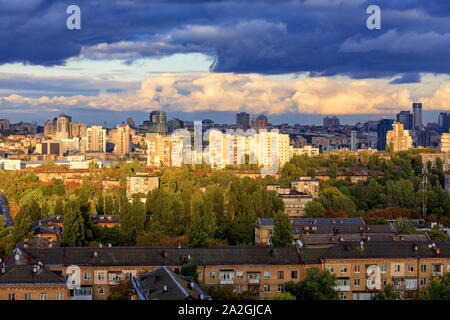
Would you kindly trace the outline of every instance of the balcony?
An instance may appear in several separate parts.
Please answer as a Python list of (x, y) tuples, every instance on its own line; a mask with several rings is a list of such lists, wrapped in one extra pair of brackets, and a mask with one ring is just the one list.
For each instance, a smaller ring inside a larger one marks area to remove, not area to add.
[(417, 290), (417, 285), (418, 283), (417, 278), (413, 277), (409, 278), (407, 278), (405, 282), (405, 289), (408, 290)]
[(404, 286), (403, 279), (401, 278), (393, 278), (393, 280), (392, 285), (394, 290), (404, 290)]
[(334, 288), (338, 291), (350, 291), (350, 279), (348, 278), (339, 278), (336, 285)]
[(92, 300), (92, 287), (82, 287), (71, 290), (70, 289), (70, 293), (69, 300)]

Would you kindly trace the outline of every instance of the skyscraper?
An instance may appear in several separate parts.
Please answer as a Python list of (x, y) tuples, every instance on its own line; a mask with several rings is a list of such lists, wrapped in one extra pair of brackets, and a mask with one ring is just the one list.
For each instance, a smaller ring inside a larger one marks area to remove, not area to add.
[(422, 125), (422, 103), (413, 103), (413, 107), (414, 123), (414, 130), (418, 130), (421, 129)]
[(330, 117), (327, 116), (323, 118), (323, 126), (329, 128), (334, 128), (339, 126), (340, 125), (340, 121), (339, 120), (336, 116)]
[(393, 121), (393, 129), (388, 131), (386, 135), (386, 145), (392, 145), (394, 152), (405, 151), (412, 148), (412, 139), (410, 135), (408, 130), (404, 130), (403, 124)]
[(357, 151), (357, 132), (356, 130), (352, 130), (351, 133), (351, 150), (355, 151), (356, 149)]
[(445, 112), (441, 112), (439, 115), (438, 120), (438, 125), (440, 134), (441, 133), (448, 132), (449, 130), (449, 117), (447, 113)]
[(381, 119), (377, 126), (377, 150), (385, 150), (386, 148), (386, 135), (389, 130), (392, 130), (392, 126), (394, 121), (393, 119)]
[(129, 126), (127, 125), (118, 125), (117, 128), (116, 142), (114, 150), (114, 153), (119, 156), (124, 156), (129, 153), (130, 153), (131, 139), (131, 131)]
[(413, 120), (414, 118), (410, 111), (399, 111), (401, 112), (397, 114), (396, 117), (397, 122), (402, 123), (404, 127), (405, 130), (413, 130)]
[(60, 140), (61, 139), (69, 139), (70, 135), (70, 129), (71, 117), (64, 114), (60, 114), (57, 119), (57, 123), (56, 138)]
[(256, 130), (258, 133), (260, 129), (265, 129), (267, 128), (268, 120), (266, 116), (265, 115), (261, 115), (256, 118), (256, 119), (251, 121), (251, 128)]
[(166, 112), (158, 110), (157, 110), (150, 112), (150, 121), (148, 129), (149, 134), (150, 133), (158, 133), (164, 135), (168, 133), (168, 129), (166, 121)]
[(250, 126), (249, 123), (249, 114), (244, 112), (242, 112), (236, 114), (236, 129), (239, 129), (248, 130)]
[(93, 126), (89, 128), (88, 128), (86, 132), (87, 137), (86, 138), (86, 151), (97, 151), (106, 152), (106, 130), (105, 128), (104, 130), (102, 126)]

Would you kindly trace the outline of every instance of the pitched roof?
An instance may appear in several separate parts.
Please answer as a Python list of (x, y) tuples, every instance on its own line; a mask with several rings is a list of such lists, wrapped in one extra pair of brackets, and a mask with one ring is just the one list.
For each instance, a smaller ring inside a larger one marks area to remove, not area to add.
[(314, 234), (359, 234), (363, 233), (368, 234), (375, 234), (379, 233), (390, 234), (394, 234), (395, 231), (391, 224), (379, 225), (365, 225), (361, 226), (355, 225), (320, 225), (304, 226), (300, 226), (292, 225), (292, 234), (305, 234), (309, 233)]
[[(324, 225), (335, 225), (333, 226), (348, 225), (362, 226), (366, 224), (363, 219), (359, 217), (360, 218), (291, 218), (292, 225), (302, 226), (313, 225), (317, 226)], [(258, 224), (264, 227), (274, 227), (274, 218), (258, 218)]]
[(4, 271), (6, 272), (0, 275), (0, 285), (25, 284), (32, 284), (36, 285), (43, 284), (65, 285), (65, 280), (59, 276), (42, 266), (32, 265), (14, 265)]
[[(383, 242), (379, 242), (364, 242), (362, 249), (359, 243), (355, 242), (340, 243), (330, 247), (323, 257), (325, 259), (380, 258), (397, 258), (420, 257), (425, 257), (429, 258), (436, 257), (441, 257), (450, 258), (450, 242), (446, 241), (435, 242), (430, 241), (424, 242), (405, 241)], [(439, 248), (439, 254), (437, 254), (436, 248)], [(436, 244), (434, 249), (431, 244)]]
[(171, 271), (165, 267), (162, 267), (142, 275), (132, 280), (132, 283), (136, 290), (140, 299), (143, 300), (186, 300), (209, 299), (208, 295), (202, 290), (198, 284), (192, 281)]
[(430, 241), (426, 234), (397, 235), (379, 234), (356, 234), (350, 233), (348, 234), (342, 234), (335, 236), (332, 234), (303, 234), (299, 237), (305, 245), (311, 245), (332, 244), (340, 242), (360, 242), (361, 240), (374, 241), (383, 241), (387, 242), (392, 241), (415, 241), (419, 242), (424, 241)]
[(181, 265), (183, 258), (201, 265), (248, 265), (252, 264), (259, 265), (273, 264), (277, 265), (284, 264), (299, 264), (299, 259), (296, 248), (242, 247), (229, 247), (191, 248), (182, 248), (170, 247), (166, 248), (154, 247), (67, 247), (43, 249), (38, 249), (28, 248), (23, 250), (42, 262), (47, 265), (135, 265), (151, 265), (164, 266)]

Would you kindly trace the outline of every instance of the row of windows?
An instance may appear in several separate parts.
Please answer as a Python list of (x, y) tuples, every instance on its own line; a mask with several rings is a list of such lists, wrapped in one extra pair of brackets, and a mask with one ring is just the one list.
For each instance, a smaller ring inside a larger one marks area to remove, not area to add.
[[(223, 280), (232, 280), (234, 275), (234, 272), (230, 271), (231, 272), (220, 272), (220, 279)], [(259, 280), (259, 273), (249, 273), (248, 275), (248, 279), (252, 279)], [(263, 275), (265, 280), (267, 280), (271, 279), (271, 272), (269, 271), (265, 271)], [(216, 278), (216, 272), (212, 270), (209, 274), (209, 279), (211, 280), (215, 280)], [(277, 274), (277, 279), (284, 279), (285, 275), (284, 276), (284, 271), (278, 271)], [(243, 279), (243, 272), (236, 272), (236, 279), (239, 280)], [(291, 271), (291, 278), (295, 280), (298, 276), (298, 272), (296, 271)]]
[[(263, 286), (263, 292), (271, 292), (271, 288), (269, 284), (268, 286), (267, 284)], [(236, 292), (238, 293), (242, 293), (243, 291), (243, 286), (241, 285), (237, 285), (236, 288)], [(277, 293), (281, 293), (283, 290), (283, 285), (278, 285), (277, 288)]]
[[(32, 294), (30, 293), (24, 293), (24, 300), (32, 300)], [(46, 293), (40, 293), (40, 300), (48, 300), (48, 294)], [(56, 300), (63, 300), (64, 295), (60, 292), (57, 292), (56, 295)], [(9, 293), (8, 296), (8, 300), (16, 300), (16, 294), (14, 293)]]
[[(350, 285), (350, 280), (348, 279), (338, 279), (338, 285), (341, 286), (346, 286)], [(361, 280), (360, 278), (356, 278), (355, 280), (354, 278), (354, 285), (355, 287), (359, 287), (361, 284)], [(426, 286), (427, 284), (427, 278), (421, 278), (420, 282), (421, 286)], [(414, 279), (406, 279), (407, 284), (408, 286), (408, 281), (412, 283), (413, 285), (416, 280)], [(387, 280), (386, 279), (382, 279), (383, 285), (385, 285), (387, 284)]]
[[(110, 280), (113, 281), (118, 281), (121, 279), (121, 275), (120, 275), (116, 273), (111, 273), (109, 276)], [(86, 280), (91, 280), (91, 273), (89, 272), (84, 272), (83, 279)], [(103, 273), (98, 273), (97, 276), (98, 281), (104, 281), (105, 279), (105, 274)], [(129, 278), (127, 279), (131, 279), (132, 275), (131, 271), (130, 273), (126, 273), (126, 276)]]
[[(443, 265), (437, 264), (433, 265), (432, 266), (432, 272), (435, 272), (442, 273), (443, 267)], [(395, 266), (394, 264), (394, 272), (397, 273), (401, 272), (401, 266), (400, 264), (396, 264)], [(407, 267), (407, 271), (410, 273), (414, 272), (414, 265), (410, 263)], [(348, 270), (346, 265), (342, 265), (341, 268), (340, 273), (342, 274), (346, 274)], [(354, 273), (360, 273), (361, 271), (360, 265), (355, 265), (354, 268)], [(387, 265), (381, 265), (381, 273), (387, 273)], [(427, 272), (427, 265), (421, 265), (421, 272), (423, 273)], [(334, 273), (334, 266), (328, 266), (328, 270), (332, 273)], [(450, 272), (450, 264), (448, 265), (447, 266), (447, 272)]]

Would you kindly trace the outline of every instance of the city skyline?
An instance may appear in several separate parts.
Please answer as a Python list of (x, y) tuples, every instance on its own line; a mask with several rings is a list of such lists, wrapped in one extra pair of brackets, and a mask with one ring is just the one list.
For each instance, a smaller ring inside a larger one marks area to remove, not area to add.
[[(116, 2), (99, 1), (96, 5), (83, 1), (79, 4), (82, 20), (79, 31), (66, 28), (68, 2), (64, 1), (36, 1), (26, 5), (21, 1), (1, 5), (8, 16), (3, 19), (2, 38), (0, 61), (0, 118), (43, 122), (52, 114), (62, 112), (70, 114), (79, 121), (84, 121), (78, 116), (110, 122), (112, 126), (131, 116), (142, 121), (145, 113), (158, 109), (166, 111), (168, 116), (191, 120), (232, 118), (234, 113), (243, 111), (254, 115), (265, 114), (277, 123), (319, 124), (322, 116), (335, 114), (348, 124), (393, 116), (416, 101), (424, 104), (424, 122), (434, 122), (439, 111), (449, 111), (450, 89), (448, 64), (443, 57), (448, 56), (448, 24), (442, 17), (449, 13), (444, 1), (433, 1), (433, 6), (423, 6), (414, 1), (395, 2), (381, 1), (381, 30), (369, 30), (366, 26), (368, 1), (334, 1), (284, 1), (279, 7), (268, 1), (254, 2), (226, 1), (227, 11), (222, 1), (183, 1), (183, 11), (173, 4), (156, 1)], [(11, 25), (23, 26), (9, 29)]]

